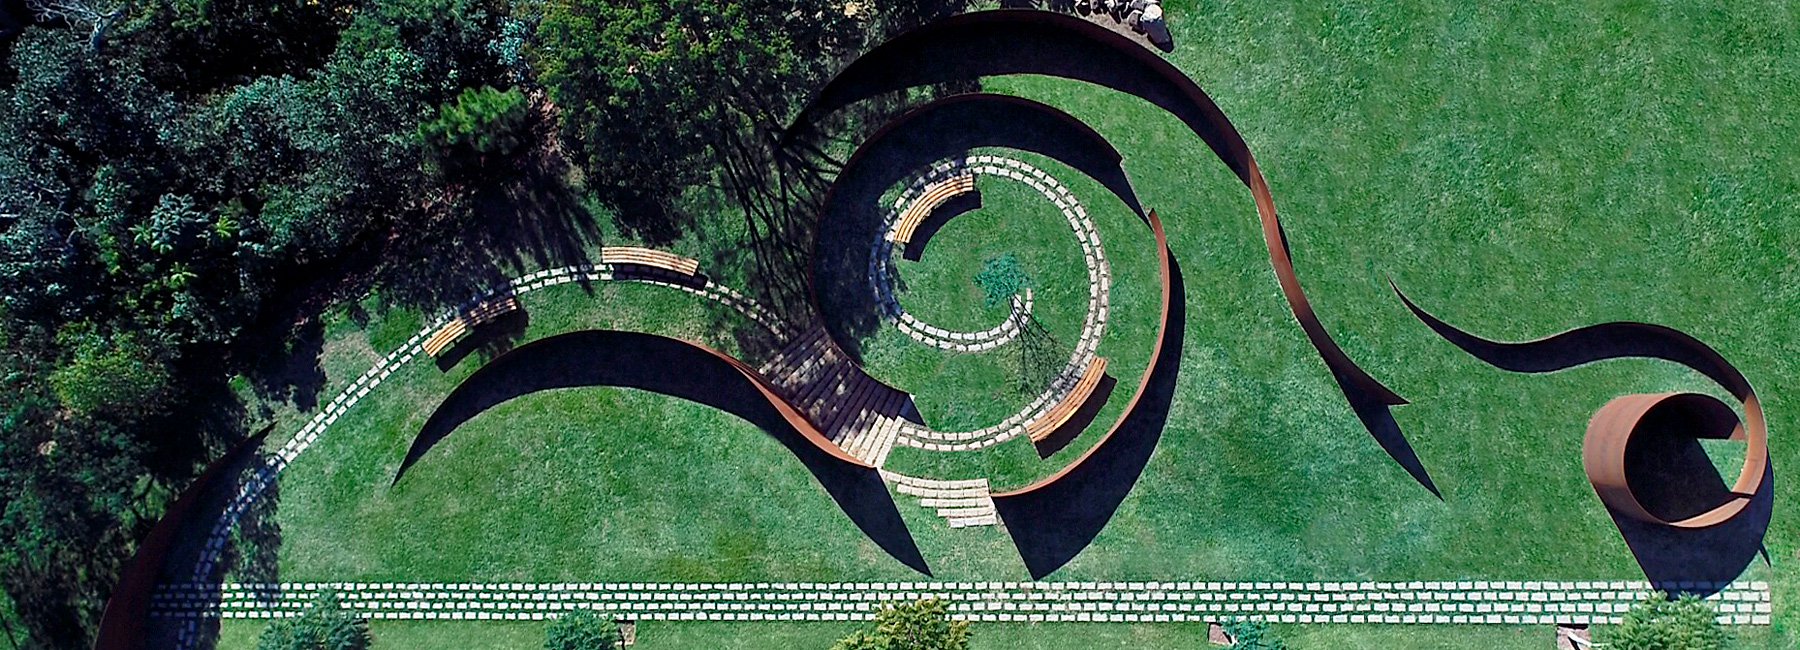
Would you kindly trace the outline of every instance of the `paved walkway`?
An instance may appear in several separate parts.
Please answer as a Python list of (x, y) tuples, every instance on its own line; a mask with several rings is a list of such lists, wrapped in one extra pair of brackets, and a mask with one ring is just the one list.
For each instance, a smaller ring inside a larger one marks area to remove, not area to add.
[[(223, 552), (239, 519), (289, 465), (343, 415), (387, 379), (396, 370), (423, 355), (422, 343), (462, 308), (430, 322), (396, 350), (390, 352), (322, 408), (295, 435), (250, 476), (212, 527), (191, 575), (194, 583), (204, 583), (216, 577)], [(463, 308), (503, 295), (521, 296), (541, 289), (573, 282), (608, 281), (633, 282), (664, 286), (712, 300), (732, 308), (779, 337), (791, 335), (771, 311), (734, 289), (713, 283), (710, 279), (631, 265), (586, 264), (543, 270), (514, 279), (507, 286), (470, 300)], [(181, 649), (193, 648), (196, 630), (191, 622), (179, 630)]]
[(1058, 403), (1076, 383), (1097, 349), (1109, 317), (1111, 272), (1097, 229), (1080, 201), (1058, 180), (1033, 165), (1003, 156), (976, 155), (940, 161), (915, 175), (887, 215), (887, 229), (873, 244), (869, 274), (874, 295), (884, 314), (906, 335), (929, 346), (964, 352), (983, 352), (1011, 341), (1020, 334), (1022, 321), (1031, 313), (1031, 298), (1029, 292), (1022, 301), (1015, 297), (1014, 307), (1004, 322), (983, 332), (953, 332), (921, 322), (904, 309), (894, 291), (896, 250), (886, 233), (898, 227), (899, 216), (926, 188), (953, 176), (970, 174), (1021, 183), (1038, 192), (1062, 213), (1081, 248), (1088, 277), (1088, 303), (1083, 325), (1068, 363), (1039, 396), (1018, 412), (989, 427), (970, 431), (942, 431), (910, 423), (901, 424), (898, 444), (939, 452), (969, 451), (990, 447), (1025, 433), (1025, 425)]
[[(225, 584), (222, 588), (196, 583), (167, 586), (154, 597), (154, 617), (186, 619), (214, 618), (257, 619), (297, 616), (321, 588), (337, 589), (348, 606), (367, 618), (389, 620), (545, 620), (573, 610), (593, 609), (636, 620), (693, 621), (867, 621), (878, 604), (932, 598), (945, 601), (953, 618), (984, 622), (1076, 622), (1143, 623), (1214, 621), (1237, 618), (1285, 623), (1514, 625), (1614, 623), (1651, 588), (1645, 582), (1455, 582), (948, 582), (832, 583), (501, 583), (341, 583)], [(1767, 582), (1738, 582), (1709, 598), (1726, 624), (1769, 625), (1771, 605)]]

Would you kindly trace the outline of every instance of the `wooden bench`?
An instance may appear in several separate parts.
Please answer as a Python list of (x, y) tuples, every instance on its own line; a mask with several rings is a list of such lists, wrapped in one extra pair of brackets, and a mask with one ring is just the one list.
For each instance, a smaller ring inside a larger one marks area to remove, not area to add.
[(1069, 421), (1080, 408), (1085, 404), (1105, 375), (1107, 359), (1095, 355), (1073, 389), (1064, 398), (1039, 417), (1026, 425), (1026, 431), (1032, 443), (1041, 442)]
[(975, 190), (975, 177), (971, 174), (964, 174), (932, 185), (917, 199), (910, 203), (897, 223), (895, 230), (890, 233), (890, 240), (903, 246), (907, 244), (919, 226), (941, 205), (956, 196)]
[(609, 265), (630, 264), (659, 268), (690, 276), (697, 275), (699, 261), (663, 251), (638, 247), (603, 247), (601, 253), (601, 261)]
[(508, 296), (483, 302), (447, 323), (423, 343), (423, 350), (430, 356), (436, 357), (475, 327), (488, 323), (505, 314), (520, 308), (516, 297)]

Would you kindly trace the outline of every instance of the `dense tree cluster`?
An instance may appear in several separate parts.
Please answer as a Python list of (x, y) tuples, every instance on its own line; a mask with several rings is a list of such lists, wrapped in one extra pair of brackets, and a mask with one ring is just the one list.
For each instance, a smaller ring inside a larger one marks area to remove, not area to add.
[[(423, 232), (453, 239), (481, 225), (481, 201), (529, 184), (564, 183), (620, 214), (650, 205), (661, 218), (673, 207), (665, 198), (718, 182), (729, 159), (749, 160), (826, 73), (876, 29), (835, 0), (26, 0), (0, 22), (0, 261), (0, 582), (11, 603), (0, 619), (23, 647), (84, 647), (122, 563), (174, 493), (248, 428), (261, 400), (306, 402), (283, 369), (316, 350), (290, 344), (323, 310), (381, 288), (392, 270), (421, 265)], [(586, 174), (534, 173), (531, 167), (564, 153)]]

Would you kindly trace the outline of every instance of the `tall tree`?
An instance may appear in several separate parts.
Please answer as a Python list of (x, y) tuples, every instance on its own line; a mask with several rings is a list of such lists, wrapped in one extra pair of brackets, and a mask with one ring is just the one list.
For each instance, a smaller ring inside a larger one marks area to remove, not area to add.
[(604, 190), (616, 208), (649, 212), (652, 218), (664, 218), (684, 189), (709, 182), (752, 182), (728, 177), (729, 158), (762, 169), (772, 134), (778, 132), (842, 54), (860, 43), (861, 25), (837, 0), (552, 0), (539, 27), (536, 61), (539, 76), (561, 114), (564, 145), (580, 159), (592, 185)]

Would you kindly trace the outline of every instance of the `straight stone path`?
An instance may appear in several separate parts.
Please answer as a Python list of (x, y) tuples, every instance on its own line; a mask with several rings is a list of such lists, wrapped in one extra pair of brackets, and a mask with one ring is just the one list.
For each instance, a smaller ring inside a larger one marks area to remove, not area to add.
[[(878, 605), (929, 598), (945, 601), (953, 619), (986, 622), (1075, 622), (1142, 623), (1217, 621), (1230, 619), (1309, 624), (1609, 624), (1650, 593), (1651, 585), (1643, 581), (1523, 582), (1475, 581), (1386, 582), (899, 582), (873, 583), (393, 583), (167, 584), (153, 596), (153, 617), (177, 619), (263, 619), (296, 617), (322, 589), (336, 589), (347, 607), (368, 618), (386, 620), (546, 620), (574, 610), (599, 610), (625, 619), (675, 621), (859, 621), (871, 619)], [(1769, 625), (1771, 604), (1766, 582), (1737, 582), (1708, 598), (1724, 624)]]

